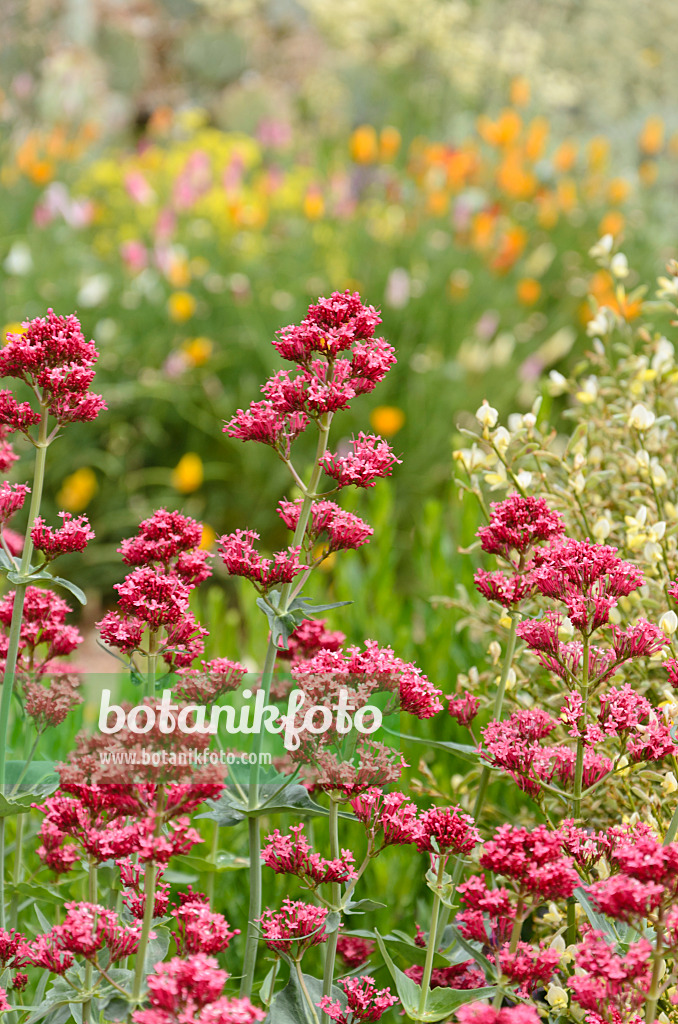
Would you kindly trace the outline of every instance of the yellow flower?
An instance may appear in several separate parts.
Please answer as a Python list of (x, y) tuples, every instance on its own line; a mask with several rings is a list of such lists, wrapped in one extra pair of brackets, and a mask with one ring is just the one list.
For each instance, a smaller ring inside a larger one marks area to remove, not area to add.
[(611, 203), (616, 204), (624, 202), (629, 196), (631, 189), (630, 185), (625, 179), (617, 177), (611, 180), (608, 187), (608, 197)]
[(23, 335), (26, 329), (18, 322), (10, 322), (5, 325), (2, 330), (2, 341), (3, 345), (8, 343), (9, 338), (8, 337), (9, 334), (16, 334)]
[(405, 414), (400, 408), (393, 406), (378, 406), (370, 413), (370, 424), (377, 433), (387, 438), (395, 435), (403, 426), (405, 422)]
[(168, 270), (167, 275), (169, 281), (174, 288), (184, 288), (191, 282), (191, 272), (188, 261), (184, 256), (177, 256), (175, 255), (171, 258)]
[(638, 169), (639, 176), (642, 184), (648, 186), (654, 184), (658, 175), (658, 168), (656, 162), (652, 160), (642, 160)]
[(178, 291), (171, 294), (168, 301), (169, 316), (176, 322), (183, 322), (191, 318), (195, 311), (196, 305), (196, 301), (191, 293), (183, 291)]
[(65, 479), (60, 490), (57, 495), (57, 503), (59, 507), (71, 512), (78, 513), (85, 509), (98, 489), (98, 483), (94, 471), (88, 467), (82, 467)]
[(523, 278), (518, 283), (516, 287), (516, 292), (518, 300), (524, 305), (532, 305), (537, 302), (541, 294), (541, 285), (535, 278)]
[(182, 349), (190, 363), (194, 366), (200, 366), (205, 364), (209, 359), (213, 350), (213, 342), (207, 337), (200, 336), (190, 339), (183, 343)]
[(317, 220), (322, 217), (325, 211), (325, 205), (323, 197), (320, 191), (317, 187), (310, 187), (306, 193), (303, 203), (303, 211), (306, 217), (310, 220)]
[(601, 235), (609, 234), (615, 237), (619, 236), (625, 227), (625, 219), (622, 213), (616, 210), (607, 213), (600, 222), (598, 229)]
[(589, 168), (593, 171), (599, 171), (603, 169), (608, 160), (610, 148), (610, 144), (608, 140), (600, 135), (592, 139), (588, 146), (588, 158)]
[(171, 477), (172, 486), (181, 493), (190, 493), (198, 489), (202, 484), (204, 477), (204, 472), (202, 460), (197, 453), (189, 452), (184, 455), (172, 472)]
[(216, 538), (216, 532), (208, 523), (202, 523), (202, 534), (200, 546), (201, 549), (207, 549), (211, 547)]
[(379, 140), (379, 159), (383, 162), (389, 162), (393, 160), (399, 151), (401, 143), (401, 135), (397, 128), (390, 126), (385, 126), (380, 133)]
[(372, 125), (360, 125), (351, 135), (349, 146), (351, 157), (357, 163), (367, 164), (375, 162), (379, 154), (379, 149), (376, 131)]
[(656, 155), (662, 150), (664, 142), (664, 124), (662, 119), (657, 116), (651, 116), (646, 121), (639, 137), (638, 144), (641, 151), (648, 155)]
[(578, 150), (577, 144), (571, 140), (565, 140), (558, 148), (554, 154), (553, 159), (553, 163), (556, 170), (561, 173), (567, 173), (572, 169), (577, 160)]

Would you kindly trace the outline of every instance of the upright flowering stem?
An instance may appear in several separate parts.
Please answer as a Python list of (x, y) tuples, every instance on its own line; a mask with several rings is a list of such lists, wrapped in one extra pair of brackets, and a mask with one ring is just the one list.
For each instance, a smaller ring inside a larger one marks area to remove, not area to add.
[(437, 878), (437, 890), (434, 896), (429, 932), (426, 957), (421, 984), (421, 993), (418, 1011), (419, 1017), (423, 1019), (425, 1012), (432, 973), (434, 956), (437, 946), (437, 941), (441, 898), (440, 894), (444, 872), (445, 860), (441, 855), (439, 859)]
[[(6, 776), (5, 769), (7, 738), (12, 696), (18, 655), (23, 609), (28, 580), (16, 586), (12, 617), (8, 641), (7, 657), (0, 702), (0, 792), (3, 791)], [(39, 513), (44, 481), (47, 448), (49, 444), (47, 431), (48, 417), (46, 405), (40, 404), (41, 417), (38, 440), (35, 444), (36, 448), (33, 483), (28, 518), (24, 540), (20, 571), (22, 577), (27, 576), (31, 563), (33, 548), (31, 533), (34, 522)]]
[[(334, 971), (339, 932), (338, 926), (329, 936), (327, 941), (323, 982), (323, 996), (331, 996), (334, 977)], [(338, 827), (339, 819), (339, 801), (330, 793), (329, 822), (330, 854), (331, 859), (339, 859), (341, 855)], [(341, 905), (341, 887), (339, 882), (332, 882), (330, 887), (331, 897), (331, 905), (335, 909)], [(323, 1012), (322, 1019), (322, 1024), (329, 1024), (329, 1016)]]
[[(96, 905), (98, 901), (97, 892), (97, 868), (96, 861), (90, 857), (88, 867), (88, 903)], [(88, 958), (85, 967), (84, 987), (86, 991), (91, 991), (93, 980), (93, 965)], [(91, 1014), (91, 999), (87, 999), (83, 1004), (83, 1024), (90, 1024)]]
[[(6, 778), (6, 765), (8, 730), (19, 645), (25, 595), (28, 585), (27, 581), (16, 585), (9, 636), (5, 670), (0, 701), (0, 793), (4, 793)], [(41, 418), (35, 458), (33, 482), (29, 512), (24, 541), (20, 571), (21, 577), (27, 577), (33, 549), (31, 531), (35, 520), (39, 513), (44, 481), (47, 448), (49, 444), (47, 430), (48, 413), (46, 405), (41, 402), (40, 409)], [(5, 866), (4, 862), (6, 817), (0, 819), (0, 928), (6, 927), (5, 896)]]
[(156, 677), (158, 654), (158, 630), (151, 630), (149, 637), (148, 660), (146, 680), (146, 697), (152, 697), (155, 695), (156, 683)]
[[(514, 921), (509, 943), (509, 953), (514, 954), (517, 949), (522, 929), (524, 906), (524, 898), (521, 896), (518, 901), (516, 908)], [(496, 1010), (500, 1009), (503, 1001), (503, 993), (500, 989), (496, 992), (492, 1007)]]
[[(510, 627), (500, 681), (495, 697), (493, 712), (493, 718), (498, 721), (501, 719), (507, 682), (514, 654), (516, 641), (516, 628), (519, 616), (515, 610), (510, 613)], [(483, 768), (480, 778), (472, 815), (477, 822), (482, 809), (492, 771), (487, 765)]]
[(664, 966), (663, 955), (663, 914), (660, 910), (656, 926), (656, 944), (653, 953), (653, 967), (645, 1014), (646, 1024), (651, 1024), (655, 1021), (658, 1001), (661, 994), (660, 978)]
[[(21, 814), (16, 816), (15, 849), (15, 853), (13, 875), (13, 882), (16, 887), (22, 881), (22, 874), (23, 860), (22, 856), (23, 838), (23, 831), (25, 815)], [(10, 927), (15, 929), (17, 925), (19, 904), (20, 900), (18, 892), (15, 892), (12, 898), (10, 908)]]
[[(582, 676), (580, 693), (582, 697), (582, 714), (579, 724), (577, 741), (572, 809), (572, 817), (578, 820), (581, 816), (581, 800), (583, 781), (583, 770), (585, 731), (586, 726), (589, 676), (589, 656), (590, 638), (588, 634), (584, 634), (582, 638)], [(568, 944), (576, 942), (576, 903), (574, 897), (570, 897), (568, 901), (567, 913), (568, 919)]]
[[(511, 621), (499, 685), (495, 697), (493, 712), (493, 718), (497, 721), (501, 720), (506, 687), (515, 651), (516, 637), (516, 628), (520, 614), (515, 610), (510, 613)], [(488, 787), (492, 769), (486, 765), (482, 770), (479, 780), (472, 815), (477, 823), (481, 813)], [(439, 944), (451, 914), (451, 908), (447, 905), (443, 907), (437, 929), (437, 941)], [(457, 857), (454, 864), (451, 889), (453, 897), (463, 869), (463, 857)]]
[[(136, 957), (135, 973), (133, 991), (133, 1005), (132, 1010), (137, 1009), (142, 1000), (141, 994), (145, 975), (145, 960), (154, 913), (155, 905), (155, 897), (158, 874), (157, 864), (151, 859), (146, 868), (144, 887), (144, 914), (142, 924), (142, 929)], [(164, 797), (164, 791), (163, 787), (158, 787), (156, 803), (156, 819), (154, 833), (156, 838), (160, 835), (163, 821)]]
[[(258, 942), (258, 927), (256, 923), (262, 913), (262, 880), (261, 841), (258, 816), (253, 815), (248, 818), (249, 850), (250, 859), (249, 872), (250, 895), (248, 921), (240, 996), (250, 998), (252, 991), (256, 965)], [(314, 465), (305, 493), (293, 540), (293, 546), (300, 546), (306, 533), (316, 491), (322, 472), (320, 460), (327, 450), (332, 415), (328, 412), (318, 419), (319, 432)], [(262, 733), (256, 733), (254, 737), (252, 753), (256, 756), (251, 772), (249, 788), (249, 807), (252, 811), (258, 807), (259, 795), (259, 757), (261, 753), (263, 737)], [(264, 704), (268, 703), (271, 684), (278, 650), (271, 636), (268, 643), (261, 679), (261, 688), (264, 694)], [(280, 613), (286, 612), (292, 591), (292, 583), (287, 583), (282, 588), (280, 602)]]

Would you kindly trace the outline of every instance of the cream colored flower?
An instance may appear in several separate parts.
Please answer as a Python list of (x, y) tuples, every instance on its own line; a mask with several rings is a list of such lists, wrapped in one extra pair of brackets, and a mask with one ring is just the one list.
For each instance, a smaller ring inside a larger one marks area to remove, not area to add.
[(476, 418), (481, 425), (485, 428), (491, 429), (495, 427), (498, 419), (498, 411), (490, 405), (486, 398), (475, 414)]
[(628, 421), (628, 425), (640, 431), (649, 430), (655, 422), (655, 414), (641, 403), (637, 403), (631, 410)]

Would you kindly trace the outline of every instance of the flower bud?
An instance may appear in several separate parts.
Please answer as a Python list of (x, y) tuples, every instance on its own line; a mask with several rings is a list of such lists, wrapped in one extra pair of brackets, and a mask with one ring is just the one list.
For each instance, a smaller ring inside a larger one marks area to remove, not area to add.
[(619, 279), (623, 279), (627, 277), (629, 273), (628, 261), (626, 255), (620, 252), (615, 254), (610, 261), (610, 269), (613, 275)]

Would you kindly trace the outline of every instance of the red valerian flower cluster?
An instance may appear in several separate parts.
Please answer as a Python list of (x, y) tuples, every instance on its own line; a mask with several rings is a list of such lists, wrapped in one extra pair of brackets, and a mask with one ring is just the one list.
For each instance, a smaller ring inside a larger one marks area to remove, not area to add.
[[(264, 400), (252, 403), (247, 410), (240, 409), (224, 428), (228, 435), (245, 441), (251, 440), (270, 445), (284, 461), (289, 460), (292, 444), (312, 420), (348, 407), (353, 398), (373, 390), (396, 361), (393, 347), (382, 338), (374, 338), (375, 327), (382, 321), (374, 309), (363, 305), (358, 294), (337, 293), (310, 306), (305, 320), (299, 325), (291, 325), (281, 330), (273, 344), (280, 355), (296, 364), (295, 371), (278, 371), (262, 387)], [(350, 359), (340, 354), (350, 352)]]
[[(342, 509), (333, 502), (326, 500), (313, 502), (311, 509), (311, 518), (306, 535), (309, 549), (320, 540), (326, 545), (325, 554), (344, 549), (355, 549), (367, 543), (374, 532), (372, 528), (357, 516)], [(294, 531), (297, 526), (303, 502), (299, 498), (295, 501), (281, 501), (278, 510), (279, 515), (287, 527)]]
[(30, 492), (30, 488), (22, 484), (11, 484), (5, 480), (0, 485), (0, 524), (6, 524), (23, 506), (27, 496)]
[(419, 816), (414, 840), (419, 852), (428, 852), (434, 857), (440, 856), (446, 858), (451, 853), (463, 855), (468, 854), (481, 839), (472, 816), (462, 813), (460, 807), (446, 808), (433, 807)]
[(245, 666), (225, 658), (216, 658), (209, 661), (201, 661), (201, 668), (178, 668), (177, 673), (179, 680), (172, 690), (177, 698), (190, 704), (211, 705), (222, 695), (238, 689), (247, 670)]
[(292, 582), (297, 575), (309, 571), (310, 567), (300, 562), (301, 546), (291, 547), (286, 551), (277, 552), (272, 559), (263, 558), (257, 550), (254, 543), (260, 538), (256, 532), (249, 530), (236, 530), (234, 533), (222, 536), (218, 542), (218, 551), (229, 574), (243, 577), (249, 579), (260, 593), (264, 593), (278, 585)]
[(191, 591), (212, 574), (207, 562), (208, 553), (200, 549), (202, 524), (180, 513), (160, 509), (141, 523), (136, 536), (123, 541), (119, 550), (126, 565), (137, 566), (127, 576), (122, 584), (114, 585), (119, 594), (120, 611), (109, 611), (97, 625), (102, 638), (108, 645), (128, 654), (139, 649), (146, 629), (154, 633), (160, 642), (159, 652), (171, 668), (186, 667), (205, 650), (203, 640), (208, 632), (196, 620), (188, 608)]
[(156, 964), (154, 971), (147, 979), (150, 1008), (134, 1012), (132, 1019), (137, 1024), (175, 1024), (180, 1021), (184, 1024), (253, 1024), (264, 1019), (266, 1015), (264, 1011), (254, 1006), (248, 998), (229, 998), (221, 995), (228, 976), (227, 972), (219, 968), (216, 959), (201, 952), (185, 959), (176, 957), (167, 962)]
[(392, 475), (394, 466), (402, 463), (395, 457), (389, 444), (378, 436), (360, 432), (358, 438), (352, 440), (352, 450), (343, 455), (327, 452), (319, 461), (326, 474), (335, 481), (338, 488), (350, 486), (363, 487), (373, 487), (377, 479)]
[(81, 680), (77, 675), (65, 674), (53, 677), (47, 687), (38, 682), (26, 682), (23, 687), (24, 712), (33, 720), (36, 730), (40, 733), (46, 729), (60, 725), (73, 707), (83, 702), (83, 698), (79, 692)]
[(540, 1018), (536, 1009), (532, 1006), (518, 1004), (514, 1006), (497, 1009), (485, 1003), (474, 1002), (461, 1006), (456, 1012), (457, 1019), (460, 1024), (539, 1024)]
[(356, 877), (353, 854), (348, 850), (342, 850), (340, 858), (328, 860), (313, 852), (306, 838), (303, 834), (304, 824), (289, 827), (293, 836), (284, 836), (277, 829), (267, 837), (267, 844), (261, 854), (263, 862), (277, 873), (297, 875), (309, 888), (315, 888), (319, 885), (330, 882), (342, 883)]
[(177, 923), (177, 927), (173, 934), (179, 955), (184, 956), (198, 953), (213, 954), (227, 949), (232, 938), (240, 933), (239, 929), (232, 930), (224, 916), (211, 911), (205, 897), (193, 893), (191, 899), (182, 901), (182, 905), (171, 912)]
[(57, 529), (47, 526), (40, 515), (35, 518), (31, 532), (31, 539), (35, 548), (41, 552), (47, 561), (51, 561), (62, 554), (83, 551), (89, 542), (95, 535), (86, 516), (80, 516), (75, 519), (67, 512), (60, 512), (59, 517), (63, 519), (63, 526)]
[(328, 937), (324, 928), (325, 920), (329, 912), (328, 909), (285, 898), (279, 911), (267, 909), (260, 920), (263, 940), (270, 949), (284, 953), (297, 961), (301, 959), (305, 951), (312, 946), (326, 942)]
[[(8, 342), (0, 354), (0, 377), (10, 377), (24, 381), (40, 398), (41, 407), (60, 424), (92, 421), (107, 406), (100, 395), (88, 393), (95, 375), (94, 366), (99, 356), (93, 341), (85, 342), (79, 321), (74, 315), (58, 316), (50, 308), (45, 318), (37, 318), (22, 325), (24, 331), (20, 334), (8, 334)], [(11, 391), (3, 390), (0, 394), (0, 422), (10, 429), (28, 433), (29, 427), (41, 422), (41, 412), (34, 411), (28, 402), (18, 403)]]
[(337, 941), (337, 953), (342, 959), (349, 970), (352, 971), (364, 965), (375, 949), (375, 943), (359, 936), (341, 935)]
[(344, 990), (347, 1000), (346, 1010), (342, 1010), (340, 1002), (325, 995), (317, 1005), (331, 1018), (339, 1024), (362, 1024), (362, 1022), (377, 1022), (389, 1008), (398, 1002), (397, 997), (392, 994), (389, 988), (378, 990), (374, 979), (368, 976), (363, 976), (346, 979), (340, 979), (339, 983)]
[(377, 852), (389, 845), (406, 845), (415, 841), (418, 828), (418, 808), (403, 792), (384, 793), (379, 787), (371, 787), (352, 799), (351, 806), (357, 818), (365, 825), (371, 848)]
[[(125, 926), (120, 923), (118, 916), (115, 912), (96, 904), (72, 902), (65, 904), (66, 916), (62, 924), (54, 926), (50, 932), (38, 938), (42, 940), (37, 951), (37, 957), (42, 958), (46, 949), (51, 947), (57, 955), (59, 951), (82, 956), (90, 961), (105, 948), (109, 956), (109, 961), (113, 963), (135, 953), (139, 945), (140, 931), (139, 926)], [(30, 952), (30, 962), (36, 963)]]
[(514, 493), (502, 502), (491, 503), (490, 523), (476, 531), (483, 550), (495, 555), (507, 563), (507, 571), (478, 569), (474, 575), (475, 586), (487, 600), (496, 600), (507, 608), (515, 607), (534, 592), (535, 584), (534, 569), (541, 551), (540, 544), (547, 544), (564, 535), (565, 525), (561, 516), (551, 510), (543, 498), (523, 497)]
[[(66, 624), (64, 619), (73, 609), (53, 591), (29, 586), (26, 590), (19, 642), (19, 655), (17, 663), (17, 674), (20, 679), (41, 677), (51, 670), (50, 663), (55, 659), (64, 657), (73, 652), (83, 640), (77, 628)], [(15, 593), (12, 591), (0, 599), (0, 624), (2, 628), (0, 635), (0, 666), (4, 667), (8, 647)]]

